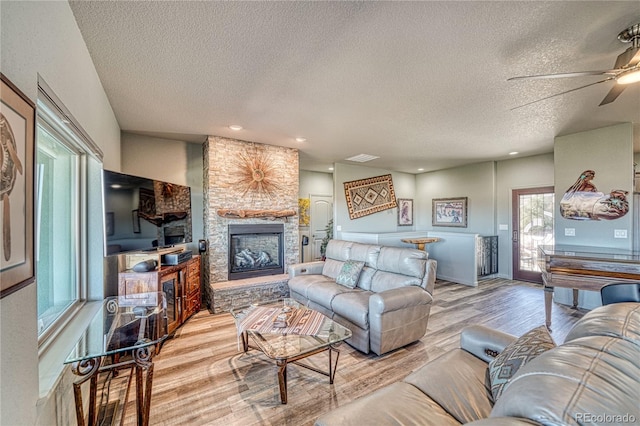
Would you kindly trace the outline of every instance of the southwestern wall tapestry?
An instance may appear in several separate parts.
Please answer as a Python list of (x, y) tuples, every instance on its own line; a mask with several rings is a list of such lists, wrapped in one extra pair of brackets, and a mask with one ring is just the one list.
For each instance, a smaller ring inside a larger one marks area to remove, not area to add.
[(355, 219), (385, 210), (397, 207), (397, 203), (391, 174), (348, 182), (344, 183), (345, 193), (350, 219)]
[(571, 187), (567, 189), (560, 202), (560, 211), (563, 218), (575, 220), (614, 220), (626, 215), (629, 210), (629, 204), (626, 198), (628, 191), (612, 189), (608, 194), (598, 191), (595, 185), (592, 181), (595, 177), (595, 171), (591, 170), (585, 170), (580, 175), (576, 181)]

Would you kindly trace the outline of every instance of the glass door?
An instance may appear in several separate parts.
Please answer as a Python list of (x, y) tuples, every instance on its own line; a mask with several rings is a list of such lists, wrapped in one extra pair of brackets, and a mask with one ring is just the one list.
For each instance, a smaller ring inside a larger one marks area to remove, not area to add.
[(554, 243), (554, 187), (541, 187), (513, 190), (512, 195), (512, 206), (513, 216), (512, 233), (513, 279), (541, 283), (541, 273), (537, 264), (539, 245), (549, 245)]

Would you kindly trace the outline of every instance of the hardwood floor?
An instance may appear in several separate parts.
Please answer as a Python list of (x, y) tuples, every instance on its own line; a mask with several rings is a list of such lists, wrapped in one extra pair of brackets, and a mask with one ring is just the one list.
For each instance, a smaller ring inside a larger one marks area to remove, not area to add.
[[(540, 285), (501, 279), (483, 280), (477, 288), (441, 281), (436, 284), (427, 334), (419, 341), (382, 356), (365, 355), (345, 344), (340, 345), (341, 352), (334, 385), (329, 385), (327, 377), (293, 365), (288, 370), (289, 396), (287, 405), (280, 404), (276, 365), (256, 350), (245, 354), (239, 351), (234, 322), (230, 314), (211, 315), (207, 310), (200, 311), (178, 330), (173, 338), (165, 342), (160, 354), (156, 356), (150, 419), (151, 425), (309, 425), (323, 413), (404, 377), (427, 362), (458, 346), (460, 330), (467, 325), (482, 324), (513, 334), (518, 335), (544, 323), (543, 289)], [(555, 304), (553, 310), (552, 336), (560, 344), (571, 327), (586, 312)], [(129, 398), (125, 425), (135, 425), (134, 393)], [(328, 362), (327, 354), (320, 354), (305, 360), (324, 370)]]

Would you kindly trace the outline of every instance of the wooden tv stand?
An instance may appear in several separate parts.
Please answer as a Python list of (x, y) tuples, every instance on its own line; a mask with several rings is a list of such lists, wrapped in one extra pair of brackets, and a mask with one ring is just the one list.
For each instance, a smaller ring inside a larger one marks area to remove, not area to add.
[(199, 255), (195, 255), (190, 259), (177, 265), (163, 266), (154, 271), (146, 272), (134, 272), (128, 269), (118, 274), (118, 295), (136, 299), (135, 294), (160, 291), (165, 293), (167, 302), (168, 333), (171, 333), (180, 326), (190, 317), (201, 309), (201, 281), (200, 266), (201, 260)]

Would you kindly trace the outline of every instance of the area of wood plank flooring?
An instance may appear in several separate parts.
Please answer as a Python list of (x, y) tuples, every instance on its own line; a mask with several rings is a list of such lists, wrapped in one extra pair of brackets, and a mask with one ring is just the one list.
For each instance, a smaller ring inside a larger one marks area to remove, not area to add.
[[(294, 365), (288, 367), (288, 404), (281, 405), (275, 364), (256, 350), (245, 354), (239, 351), (235, 324), (230, 314), (211, 315), (207, 310), (200, 311), (178, 330), (173, 337), (165, 342), (160, 353), (156, 356), (151, 405), (150, 425), (311, 425), (321, 414), (402, 378), (450, 349), (458, 347), (460, 330), (468, 325), (481, 324), (519, 336), (534, 327), (544, 324), (544, 294), (540, 285), (502, 279), (488, 279), (480, 282), (477, 288), (441, 281), (437, 281), (427, 334), (417, 342), (382, 356), (361, 353), (342, 343), (335, 383), (330, 385), (327, 377)], [(571, 327), (586, 312), (561, 305), (553, 304), (552, 335), (556, 343), (561, 343)], [(125, 425), (135, 425), (135, 392), (129, 396)], [(326, 354), (319, 354), (307, 360), (319, 368), (327, 368), (328, 358)]]

